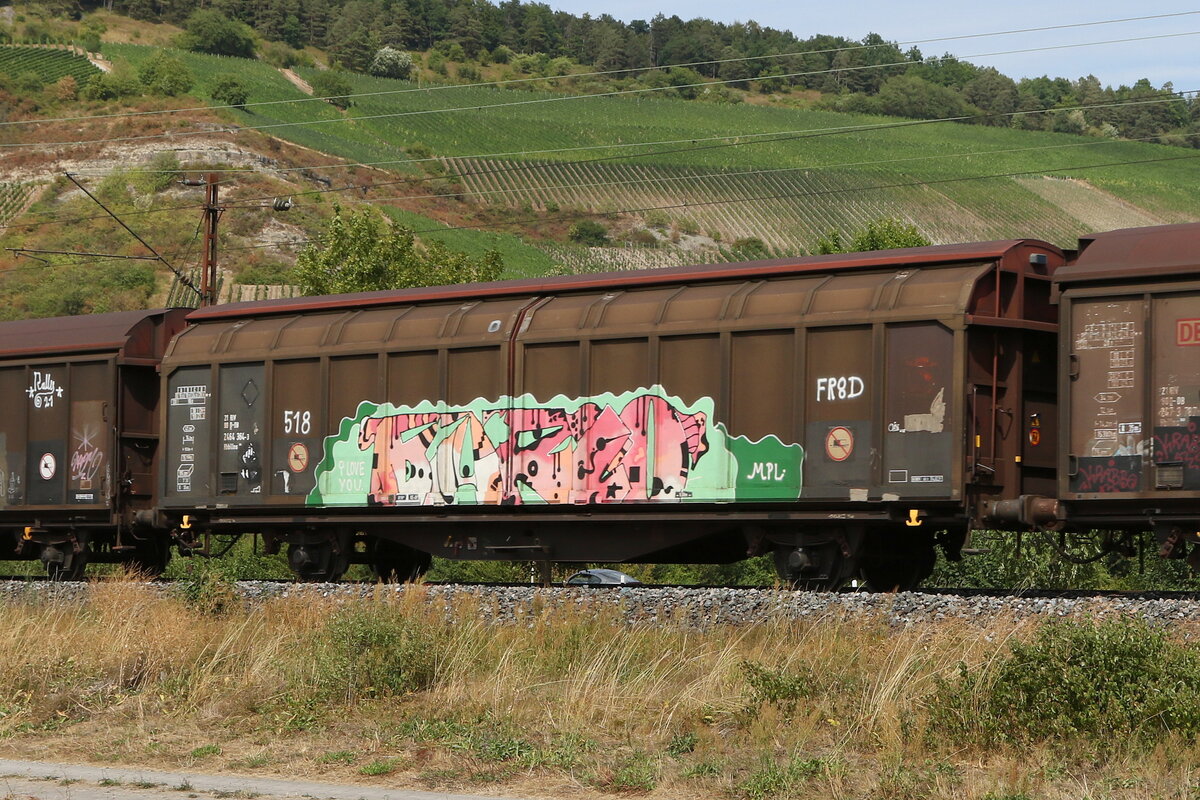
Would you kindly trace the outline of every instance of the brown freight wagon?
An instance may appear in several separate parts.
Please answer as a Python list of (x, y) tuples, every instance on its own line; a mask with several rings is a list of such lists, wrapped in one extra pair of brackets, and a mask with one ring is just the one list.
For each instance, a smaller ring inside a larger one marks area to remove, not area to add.
[(168, 342), (183, 325), (186, 310), (152, 310), (0, 323), (0, 544), (0, 559), (40, 558), (53, 578), (78, 578), (89, 560), (125, 562), (150, 573), (161, 572), (168, 556), (169, 531), (152, 527), (157, 498), (159, 362)]
[(1077, 530), (1098, 529), (1125, 533), (1154, 530), (1163, 556), (1184, 557), (1200, 529), (1200, 223), (1112, 231), (1081, 238), (1079, 255), (1056, 274), (1063, 324), (1061, 342), (1062, 430), (1067, 432), (1061, 456), (1059, 492), (1067, 522)]
[(603, 561), (714, 562), (773, 552), (783, 576), (809, 585), (836, 586), (861, 569), (876, 587), (913, 586), (932, 568), (935, 539), (956, 557), (972, 524), (1017, 527), (1035, 523), (1054, 490), (1056, 310), (1050, 303), (1050, 276), (1065, 256), (1044, 241), (1014, 241), (227, 305), (196, 311), (163, 360), (165, 449), (161, 503), (167, 524), (197, 543), (205, 532), (262, 532), (270, 551), (287, 543), (291, 565), (302, 578), (335, 578), (353, 561), (371, 563), (382, 573), (419, 571), (432, 554), (453, 558)]

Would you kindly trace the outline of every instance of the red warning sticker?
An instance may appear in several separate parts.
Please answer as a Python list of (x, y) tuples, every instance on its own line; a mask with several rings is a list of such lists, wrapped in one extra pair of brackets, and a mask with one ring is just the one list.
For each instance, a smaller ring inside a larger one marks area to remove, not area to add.
[(850, 429), (843, 426), (831, 428), (825, 438), (825, 450), (828, 457), (835, 462), (842, 462), (849, 458), (854, 449), (854, 436)]

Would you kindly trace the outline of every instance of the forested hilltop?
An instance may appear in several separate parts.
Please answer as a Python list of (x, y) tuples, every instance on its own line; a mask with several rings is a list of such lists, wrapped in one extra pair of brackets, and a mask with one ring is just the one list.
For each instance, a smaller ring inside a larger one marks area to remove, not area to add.
[[(190, 32), (182, 44), (196, 50), (265, 58), (278, 66), (312, 63), (311, 48), (320, 48), (334, 68), (399, 78), (427, 71), (436, 81), (468, 83), (494, 79), (575, 77), (554, 82), (555, 89), (582, 92), (614, 87), (661, 87), (660, 95), (729, 103), (756, 100), (836, 110), (924, 119), (955, 117), (978, 124), (1142, 140), (1191, 147), (1200, 145), (1200, 103), (1182, 98), (1174, 103), (1132, 104), (1128, 101), (1160, 99), (1174, 91), (1170, 82), (1157, 88), (1144, 78), (1132, 86), (1104, 87), (1096, 77), (1012, 79), (989, 67), (980, 67), (948, 55), (930, 58), (915, 47), (906, 49), (873, 33), (860, 41), (834, 35), (801, 36), (749, 22), (731, 24), (661, 15), (625, 23), (605, 14), (576, 16), (537, 2), (465, 0), (217, 0), (198, 6), (189, 0), (59, 0), (42, 6), (58, 16), (76, 16), (100, 6), (141, 20), (182, 25)], [(48, 31), (35, 18), (14, 25), (8, 35), (18, 42), (45, 37)]]

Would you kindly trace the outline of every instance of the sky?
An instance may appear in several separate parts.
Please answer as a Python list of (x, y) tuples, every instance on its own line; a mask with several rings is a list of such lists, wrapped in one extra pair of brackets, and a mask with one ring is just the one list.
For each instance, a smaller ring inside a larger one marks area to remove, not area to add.
[[(1109, 0), (1042, 2), (1031, 0), (981, 3), (932, 0), (852, 0), (848, 3), (824, 2), (797, 3), (784, 0), (745, 0), (735, 3), (706, 0), (549, 0), (550, 7), (576, 14), (609, 14), (620, 20), (649, 19), (659, 12), (687, 19), (704, 17), (725, 23), (752, 20), (763, 26), (791, 31), (802, 39), (821, 32), (858, 40), (871, 31), (902, 45), (920, 40), (1188, 12), (1187, 16), (956, 40), (922, 41), (917, 45), (925, 56), (949, 53), (979, 65), (992, 66), (1014, 79), (1042, 76), (1075, 78), (1093, 74), (1105, 85), (1129, 84), (1146, 77), (1157, 87), (1170, 80), (1177, 91), (1200, 90), (1200, 3), (1188, 4), (1174, 0), (1147, 5)], [(1018, 50), (1100, 42), (1112, 43), (1002, 55), (982, 55)], [(1113, 41), (1185, 33), (1193, 35), (1137, 41)]]

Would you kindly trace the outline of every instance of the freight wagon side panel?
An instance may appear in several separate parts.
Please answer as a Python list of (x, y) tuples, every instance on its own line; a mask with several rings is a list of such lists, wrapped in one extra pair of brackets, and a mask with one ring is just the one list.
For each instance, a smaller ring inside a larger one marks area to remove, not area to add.
[(0, 368), (0, 395), (8, 399), (0, 423), (0, 483), (3, 487), (0, 508), (42, 507), (59, 506), (103, 508), (110, 506), (113, 475), (113, 427), (110, 416), (113, 412), (114, 363), (107, 361), (39, 362), (26, 366)]
[(1200, 491), (1200, 349), (1200, 293), (1172, 291), (1167, 287), (1149, 287), (1152, 291), (1131, 296), (1077, 298), (1071, 303), (1070, 432), (1068, 490), (1078, 495), (1112, 499), (1136, 496), (1151, 496), (1166, 499)]
[(1064, 422), (1069, 437), (1062, 448), (1061, 496), (1069, 503), (1069, 516), (1081, 527), (1156, 528), (1169, 533), (1175, 526), (1188, 535), (1195, 530), (1196, 503), (1200, 496), (1200, 279), (1200, 223), (1120, 230), (1083, 238), (1077, 260), (1056, 274), (1069, 327), (1062, 340), (1063, 356)]
[[(1019, 442), (1010, 458), (987, 444), (998, 414), (978, 413), (967, 397), (968, 334), (994, 304), (996, 317), (1018, 331), (1024, 299), (1018, 270), (995, 261), (1003, 243), (945, 263), (921, 263), (918, 250), (891, 256), (913, 260), (848, 269), (798, 268), (795, 274), (752, 273), (740, 278), (607, 286), (555, 293), (490, 296), (485, 286), (479, 299), (414, 301), (402, 294), (390, 305), (315, 298), (305, 313), (286, 313), (287, 303), (231, 312), (200, 312), (166, 358), (169, 450), (165, 504), (176, 509), (199, 505), (269, 514), (271, 506), (360, 509), (422, 506), (787, 503), (800, 515), (849, 510), (888, 524), (893, 510), (878, 504), (940, 501), (945, 514), (959, 514), (972, 477), (988, 483), (990, 495), (1016, 494), (1020, 480)], [(993, 462), (1003, 454), (1014, 477), (999, 481), (989, 463), (968, 470), (972, 442), (978, 440)], [(988, 379), (988, 395), (1010, 404), (996, 380)]]

